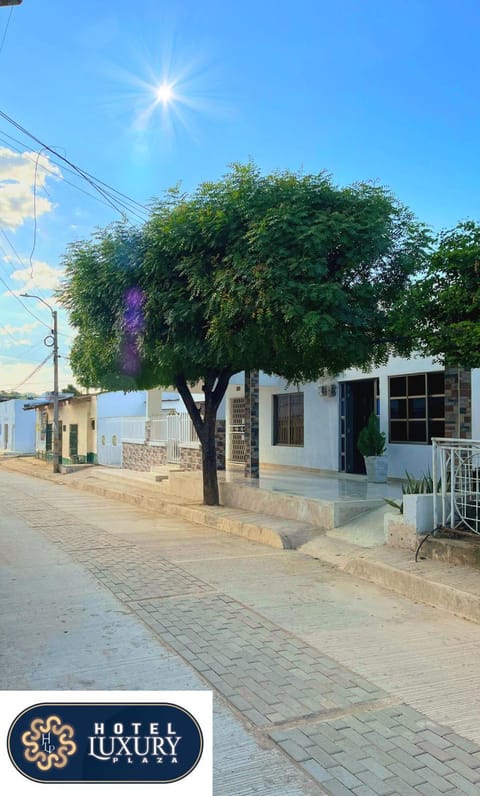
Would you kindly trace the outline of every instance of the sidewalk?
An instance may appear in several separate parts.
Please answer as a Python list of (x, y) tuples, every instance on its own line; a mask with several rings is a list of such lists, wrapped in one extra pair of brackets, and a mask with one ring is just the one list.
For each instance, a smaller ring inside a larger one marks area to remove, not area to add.
[[(407, 796), (411, 794), (478, 794), (480, 790), (480, 627), (451, 615), (417, 604), (341, 572), (297, 551), (275, 549), (197, 524), (69, 487), (0, 468), (0, 489), (5, 517), (1, 522), (9, 544), (1, 547), (6, 554), (4, 599), (11, 610), (3, 611), (5, 668), (9, 686), (91, 688), (103, 680), (108, 687), (160, 682), (168, 689), (188, 671), (202, 687), (212, 688), (225, 713), (216, 735), (218, 795), (288, 794), (313, 793), (335, 796)], [(244, 725), (239, 749), (230, 722), (233, 715)]]
[[(353, 544), (347, 541), (348, 535), (340, 529), (328, 533), (314, 528), (309, 524), (263, 515), (246, 510), (223, 507), (208, 507), (191, 500), (171, 495), (151, 479), (150, 474), (96, 467), (86, 469), (67, 475), (53, 475), (50, 465), (35, 458), (2, 461), (0, 467), (38, 477), (167, 515), (179, 518), (280, 549), (294, 549), (344, 572), (369, 581), (415, 601), (422, 602), (480, 624), (480, 580), (478, 570), (467, 566), (460, 566), (430, 559), (415, 562), (413, 553), (376, 543), (374, 531), (367, 543)], [(364, 526), (368, 521), (366, 515), (361, 522)], [(361, 536), (367, 537), (364, 528)]]

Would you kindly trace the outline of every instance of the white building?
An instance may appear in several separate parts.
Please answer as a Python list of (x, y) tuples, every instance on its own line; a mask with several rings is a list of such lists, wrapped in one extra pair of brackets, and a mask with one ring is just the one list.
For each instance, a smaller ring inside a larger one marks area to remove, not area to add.
[[(373, 409), (379, 417), (381, 430), (386, 433), (389, 476), (404, 479), (406, 470), (417, 478), (431, 470), (431, 437), (461, 437), (480, 438), (480, 369), (460, 372), (468, 375), (468, 381), (461, 376), (452, 388), (452, 374), (430, 358), (414, 357), (409, 359), (393, 358), (385, 366), (368, 373), (357, 370), (346, 371), (337, 377), (292, 387), (279, 377), (260, 375), (259, 404), (259, 452), (260, 464), (359, 474), (365, 473), (363, 458), (357, 450), (358, 435)], [(226, 463), (244, 462), (244, 374), (236, 374), (228, 388), (226, 398)]]
[(35, 453), (35, 412), (24, 411), (25, 399), (12, 399), (6, 401), (0, 402), (0, 449), (8, 452), (25, 453)]

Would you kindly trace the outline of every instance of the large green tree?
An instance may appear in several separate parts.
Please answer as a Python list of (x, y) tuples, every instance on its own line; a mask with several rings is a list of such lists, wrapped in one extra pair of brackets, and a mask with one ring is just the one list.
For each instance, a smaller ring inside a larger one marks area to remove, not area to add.
[(450, 367), (480, 367), (480, 225), (473, 221), (464, 221), (451, 230), (442, 232), (439, 236), (425, 271), (419, 279), (414, 281), (403, 297), (401, 311), (398, 315), (400, 334), (423, 354), (434, 356)]
[[(338, 189), (327, 174), (307, 175), (284, 172), (263, 176), (254, 165), (237, 165), (219, 182), (203, 184), (189, 197), (172, 191), (153, 208), (149, 221), (140, 230), (121, 225), (99, 231), (91, 241), (73, 243), (65, 256), (66, 276), (60, 297), (77, 332), (70, 360), (77, 380), (84, 385), (128, 389), (175, 385), (183, 399), (201, 442), (205, 503), (218, 504), (215, 446), (216, 415), (231, 376), (241, 370), (260, 369), (295, 382), (314, 380), (326, 372), (338, 372), (349, 367), (368, 367), (385, 361), (389, 351), (390, 308), (416, 269), (423, 265), (427, 237), (425, 231), (386, 189), (365, 183)], [(201, 414), (193, 401), (188, 385), (203, 380), (206, 406)]]

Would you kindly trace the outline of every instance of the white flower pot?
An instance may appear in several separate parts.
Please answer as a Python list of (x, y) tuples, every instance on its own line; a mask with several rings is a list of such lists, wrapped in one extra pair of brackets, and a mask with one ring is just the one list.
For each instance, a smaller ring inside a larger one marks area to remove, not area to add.
[(383, 455), (384, 456), (374, 456), (364, 457), (367, 474), (367, 481), (375, 483), (387, 483), (388, 461), (387, 456)]

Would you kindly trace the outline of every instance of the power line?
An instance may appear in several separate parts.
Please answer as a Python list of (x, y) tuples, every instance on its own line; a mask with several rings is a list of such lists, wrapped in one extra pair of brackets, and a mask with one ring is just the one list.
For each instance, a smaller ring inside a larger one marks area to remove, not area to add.
[(10, 11), (4, 31), (2, 39), (0, 45), (0, 54), (2, 52), (7, 33), (12, 15), (13, 11), (13, 5), (10, 10)]
[[(31, 311), (28, 306), (24, 304), (19, 297), (9, 286), (4, 279), (0, 275), (0, 280), (4, 285), (9, 293), (13, 296), (28, 313), (38, 321), (45, 326), (50, 329), (49, 325)], [(2, 228), (0, 231), (4, 236), (7, 241), (16, 255), (23, 267), (26, 267), (17, 252), (15, 248)], [(2, 250), (5, 254), (3, 248)]]
[(53, 353), (51, 351), (44, 360), (38, 365), (36, 367), (29, 375), (18, 384), (10, 390), (13, 392), (17, 391), (19, 387), (23, 386), (33, 376), (45, 365), (47, 361), (53, 357)]
[[(123, 216), (126, 215), (120, 207), (143, 220), (132, 208), (127, 206), (123, 200), (147, 213), (150, 210), (144, 205), (131, 198), (77, 166), (67, 158), (57, 153), (54, 149), (50, 147), (5, 113), (0, 110), (0, 116), (25, 135), (33, 140), (57, 159), (66, 164), (85, 180), (97, 191), (103, 196), (109, 205)], [(111, 193), (115, 195), (112, 199)]]

